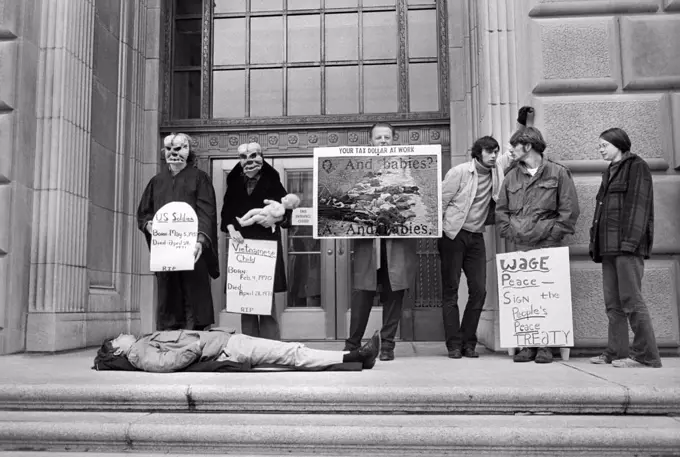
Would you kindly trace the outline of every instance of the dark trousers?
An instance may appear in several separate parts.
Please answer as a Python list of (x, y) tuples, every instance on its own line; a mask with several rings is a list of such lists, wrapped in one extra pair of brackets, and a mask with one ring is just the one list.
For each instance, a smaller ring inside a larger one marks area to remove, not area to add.
[[(462, 229), (453, 240), (445, 236), (439, 239), (438, 244), (441, 262), (442, 294), (442, 307), (446, 346), (448, 350), (468, 347), (474, 349), (477, 343), (476, 332), (486, 296), (486, 259), (484, 238), (482, 233), (473, 233)], [(458, 290), (462, 271), (466, 273), (469, 295), (461, 324), (458, 303)]]
[(263, 315), (241, 314), (241, 321), (242, 333), (249, 336), (269, 339), (274, 340), (280, 340), (280, 331), (276, 316), (277, 316), (275, 302), (274, 297), (272, 300), (272, 315)]
[[(602, 264), (604, 301), (609, 322), (608, 327), (608, 344), (605, 354), (612, 359), (625, 358), (629, 357), (641, 363), (657, 367), (661, 366), (661, 362), (650, 315), (641, 293), (641, 286), (644, 270), (644, 261), (641, 256), (627, 255), (604, 256)], [(628, 323), (634, 333), (633, 346), (629, 348), (629, 342)]]
[[(405, 290), (393, 291), (391, 287), (386, 261), (380, 264), (385, 266), (380, 268), (377, 275), (378, 285), (381, 286), (380, 301), (383, 307), (381, 335), (381, 345), (384, 350), (393, 350), (395, 346), (394, 340), (401, 317), (403, 300)], [(351, 350), (359, 348), (367, 326), (375, 295), (375, 291), (359, 290), (354, 290), (351, 304), (350, 335), (346, 341), (345, 348)]]
[(156, 273), (158, 289), (158, 303), (156, 327), (158, 331), (179, 329), (196, 330), (203, 330), (214, 322), (214, 313), (209, 273), (205, 262), (201, 257), (191, 271), (165, 272)]

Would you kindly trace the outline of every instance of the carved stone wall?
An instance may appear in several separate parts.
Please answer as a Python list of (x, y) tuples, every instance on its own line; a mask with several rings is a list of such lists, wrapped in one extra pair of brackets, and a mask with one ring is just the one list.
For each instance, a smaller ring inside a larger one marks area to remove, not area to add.
[[(508, 34), (514, 34), (517, 84), (516, 94), (508, 93), (511, 107), (513, 95), (522, 104), (532, 104), (536, 109), (536, 124), (546, 138), (550, 157), (565, 164), (572, 170), (577, 187), (581, 211), (576, 234), (568, 240), (572, 261), (571, 271), (576, 346), (601, 346), (606, 344), (607, 328), (602, 295), (601, 268), (590, 261), (587, 255), (588, 231), (592, 221), (595, 194), (600, 182), (600, 174), (607, 165), (597, 153), (598, 135), (605, 129), (617, 126), (629, 132), (633, 145), (632, 150), (647, 160), (654, 175), (655, 205), (655, 241), (652, 260), (647, 262), (643, 288), (660, 345), (677, 348), (680, 343), (678, 268), (680, 249), (680, 175), (677, 170), (680, 164), (680, 48), (674, 44), (680, 40), (680, 9), (675, 1), (633, 1), (531, 0), (516, 2), (505, 0), (481, 0), (477, 10), (490, 15), (514, 7), (514, 22), (508, 22)], [(498, 334), (493, 328), (498, 314), (494, 309), (485, 322), (484, 343), (498, 349)], [(480, 65), (487, 63), (503, 68), (499, 51), (493, 46), (480, 48)], [(482, 35), (500, 35), (504, 30), (489, 23)], [(511, 125), (516, 109), (501, 114), (501, 118), (511, 115), (504, 124)], [(505, 101), (492, 98), (491, 109)], [(477, 120), (485, 118), (484, 108), (480, 108)], [(481, 91), (486, 94), (493, 93), (493, 89)], [(493, 85), (494, 77), (485, 80)]]

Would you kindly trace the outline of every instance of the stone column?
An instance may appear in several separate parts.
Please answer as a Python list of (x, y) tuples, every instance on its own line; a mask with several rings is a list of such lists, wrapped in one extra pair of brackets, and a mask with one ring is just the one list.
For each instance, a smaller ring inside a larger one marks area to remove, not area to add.
[(93, 46), (93, 25), (95, 10), (93, 0), (44, 0), (40, 21), (41, 33), (37, 93), (37, 138), (34, 180), (35, 188), (33, 215), (30, 292), (26, 340), (26, 350), (31, 351), (53, 351), (85, 346), (84, 317), (88, 300), (87, 252), (88, 202)]

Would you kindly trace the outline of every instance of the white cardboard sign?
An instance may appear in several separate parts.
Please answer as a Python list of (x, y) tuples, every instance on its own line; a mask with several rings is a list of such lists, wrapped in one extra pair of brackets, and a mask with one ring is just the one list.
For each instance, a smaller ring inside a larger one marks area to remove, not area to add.
[(246, 239), (242, 244), (229, 240), (229, 246), (227, 272), (226, 311), (234, 313), (264, 315), (271, 315), (277, 254), (277, 241)]
[(292, 215), (292, 225), (299, 226), (309, 226), (313, 225), (313, 208), (307, 207), (300, 207), (293, 210)]
[(500, 333), (500, 343), (502, 348), (529, 347), (573, 347), (573, 329), (569, 253), (568, 247), (558, 247), (500, 254), (496, 256), (498, 280)]
[(170, 202), (157, 211), (153, 219), (150, 255), (150, 270), (155, 272), (172, 271), (194, 270), (194, 251), (198, 234), (198, 219), (196, 213), (190, 205), (184, 202)]

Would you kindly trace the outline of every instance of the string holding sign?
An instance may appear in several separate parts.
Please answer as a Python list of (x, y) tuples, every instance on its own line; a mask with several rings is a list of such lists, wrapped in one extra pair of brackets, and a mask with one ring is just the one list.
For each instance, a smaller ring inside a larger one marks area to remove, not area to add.
[(198, 218), (192, 207), (184, 202), (170, 202), (157, 211), (154, 217), (152, 225), (150, 256), (150, 270), (154, 272), (194, 270), (194, 251), (198, 235)]

